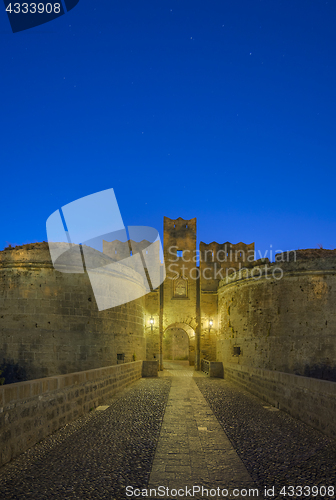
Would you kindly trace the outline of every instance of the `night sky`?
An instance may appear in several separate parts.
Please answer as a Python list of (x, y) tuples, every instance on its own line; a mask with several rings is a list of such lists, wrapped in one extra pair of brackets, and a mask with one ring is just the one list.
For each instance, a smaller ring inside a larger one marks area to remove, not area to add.
[(301, 248), (336, 248), (335, 186), (336, 172), (336, 1), (286, 0), (80, 0), (77, 6), (60, 18), (35, 28), (13, 34), (3, 4), (0, 13), (1, 107), (0, 161), (1, 169), (1, 249), (7, 246), (46, 240), (45, 223), (50, 214), (62, 206), (84, 196), (113, 187), (125, 225), (142, 225), (155, 227), (162, 233), (163, 216), (188, 219), (198, 217), (198, 242), (254, 242), (260, 252)]

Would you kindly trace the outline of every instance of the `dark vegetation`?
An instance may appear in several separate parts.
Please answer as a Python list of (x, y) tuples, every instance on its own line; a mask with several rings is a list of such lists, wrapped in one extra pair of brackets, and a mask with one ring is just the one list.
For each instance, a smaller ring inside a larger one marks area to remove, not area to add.
[(0, 367), (0, 385), (13, 383), (20, 382), (28, 380), (28, 378), (25, 369), (18, 364), (12, 361), (8, 361), (4, 360)]

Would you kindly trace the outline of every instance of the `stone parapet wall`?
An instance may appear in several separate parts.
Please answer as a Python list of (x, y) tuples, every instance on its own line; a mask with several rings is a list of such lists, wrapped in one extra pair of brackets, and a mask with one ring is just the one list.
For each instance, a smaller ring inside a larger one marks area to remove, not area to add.
[(222, 362), (218, 362), (210, 361), (205, 359), (201, 359), (201, 371), (210, 377), (223, 378), (223, 374), (224, 374), (223, 370), (223, 366)]
[(0, 465), (4, 464), (58, 429), (89, 411), (108, 399), (118, 391), (142, 376), (142, 361), (134, 362), (74, 373), (0, 386)]
[(245, 389), (275, 407), (288, 413), (293, 417), (298, 419), (331, 437), (336, 439), (336, 422), (335, 418), (336, 398), (336, 383), (275, 371), (260, 369), (233, 364), (224, 365), (224, 379), (232, 382), (241, 388)]
[(159, 361), (148, 360), (144, 360), (142, 364), (142, 377), (158, 377), (159, 365)]

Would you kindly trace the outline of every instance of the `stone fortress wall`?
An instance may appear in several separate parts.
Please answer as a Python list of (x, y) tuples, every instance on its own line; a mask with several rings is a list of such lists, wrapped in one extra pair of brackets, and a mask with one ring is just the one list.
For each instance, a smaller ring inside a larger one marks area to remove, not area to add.
[[(3, 386), (0, 391), (0, 408), (18, 407), (29, 400), (34, 404), (40, 390), (48, 399), (50, 377), (60, 377), (57, 388), (61, 390), (65, 381), (88, 380), (90, 370), (110, 370), (112, 379), (100, 380), (101, 387), (126, 383), (124, 371), (117, 372), (120, 362), (131, 378), (140, 377), (142, 360), (159, 360), (162, 369), (162, 359), (189, 359), (189, 364), (200, 370), (201, 359), (223, 362), (224, 378), (246, 389), (276, 407), (281, 409), (335, 438), (334, 411), (336, 403), (336, 356), (335, 339), (336, 315), (336, 250), (303, 250), (277, 256), (277, 262), (270, 264), (266, 258), (254, 262), (254, 244), (201, 243), (198, 263), (196, 248), (196, 220), (172, 219), (164, 217), (164, 253), (167, 278), (161, 285), (145, 295), (144, 277), (122, 262), (134, 253), (145, 252), (149, 242), (105, 242), (104, 254), (91, 255), (98, 266), (117, 261), (126, 272), (118, 272), (120, 283), (144, 293), (138, 300), (99, 312), (87, 273), (61, 273), (52, 266), (47, 242), (6, 249), (0, 253), (0, 363), (17, 364), (31, 381)], [(60, 409), (69, 412), (68, 419), (74, 418), (71, 405)], [(84, 398), (82, 404), (85, 412), (91, 400)], [(25, 450), (25, 443), (17, 445), (17, 450)], [(64, 415), (57, 422), (57, 426), (63, 425)], [(73, 398), (71, 386), (66, 399)], [(76, 389), (73, 397), (82, 397)], [(10, 458), (9, 449), (4, 461)], [(81, 391), (92, 390), (84, 386)]]
[[(207, 244), (200, 242), (199, 254), (200, 286), (200, 357), (209, 360), (214, 361), (218, 360), (217, 345), (219, 338), (218, 297), (218, 287), (221, 280), (226, 276), (229, 271), (237, 270), (254, 260), (254, 243), (248, 244), (241, 243), (233, 244), (229, 242), (221, 244), (214, 242)], [(212, 326), (209, 325), (212, 320)]]
[[(102, 311), (98, 311), (87, 273), (60, 273), (52, 267), (47, 242), (6, 249), (0, 253), (0, 314), (1, 362), (16, 363), (25, 370), (28, 379), (51, 376), (118, 364), (118, 354), (124, 354), (124, 363), (136, 360), (160, 360), (160, 354), (168, 359), (185, 358), (186, 344), (189, 348), (188, 361), (198, 369), (200, 358), (223, 362), (224, 366), (241, 366), (330, 379), (336, 368), (335, 335), (336, 252), (324, 250), (300, 251), (281, 257), (282, 261), (274, 263), (252, 261), (255, 244), (199, 243), (199, 263), (196, 258), (196, 220), (172, 219), (164, 217), (164, 253), (167, 277), (162, 285), (138, 299), (120, 306)], [(121, 261), (131, 255), (129, 243), (105, 241), (104, 258)], [(128, 267), (124, 279), (131, 279), (132, 286), (142, 287), (142, 278)], [(150, 243), (144, 240), (138, 243), (131, 241), (133, 252), (144, 251)], [(251, 269), (259, 270), (260, 277), (251, 278)], [(237, 272), (244, 266), (248, 271)], [(273, 278), (271, 271), (278, 268)], [(176, 340), (181, 338), (181, 347)]]
[(279, 254), (275, 263), (265, 263), (222, 280), (219, 285), (218, 292), (219, 335), (217, 346), (217, 359), (223, 361), (224, 365), (233, 363), (248, 367), (279, 371), (299, 375), (336, 380), (336, 308), (336, 251), (328, 250), (299, 250), (294, 253)]
[[(121, 353), (125, 354), (125, 362), (131, 362), (135, 353), (135, 359), (145, 359), (144, 316), (144, 297), (108, 310), (98, 311), (90, 282), (86, 273), (78, 274), (58, 272), (53, 268), (47, 243), (37, 243), (3, 250), (0, 254), (0, 344), (1, 361), (12, 364), (18, 364), (26, 373), (28, 379), (58, 375), (108, 366), (117, 364), (117, 355)], [(140, 278), (134, 274), (127, 286), (143, 287)], [(130, 269), (127, 276), (120, 279), (130, 279)]]

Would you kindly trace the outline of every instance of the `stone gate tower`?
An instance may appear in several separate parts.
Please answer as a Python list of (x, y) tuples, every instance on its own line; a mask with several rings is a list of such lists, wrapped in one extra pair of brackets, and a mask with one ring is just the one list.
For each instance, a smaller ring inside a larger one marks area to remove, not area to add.
[(189, 345), (189, 362), (194, 365), (195, 357), (195, 342), (197, 319), (198, 287), (199, 289), (197, 264), (196, 259), (196, 218), (186, 220), (179, 218), (174, 220), (164, 216), (164, 258), (166, 270), (166, 278), (163, 285), (162, 303), (162, 330), (167, 342), (172, 330), (180, 337), (184, 335), (186, 341)]
[(218, 358), (217, 349), (219, 337), (218, 298), (218, 289), (219, 283), (226, 275), (229, 270), (238, 269), (247, 262), (247, 257), (251, 252), (254, 259), (254, 243), (248, 244), (241, 243), (233, 244), (229, 242), (221, 244), (214, 242), (208, 244), (201, 242), (199, 252), (196, 246), (196, 218), (188, 220), (180, 218), (174, 220), (164, 216), (164, 236), (163, 240), (164, 262), (166, 273), (166, 278), (159, 288), (146, 295), (146, 353), (147, 359), (160, 359), (160, 370), (163, 366), (163, 360), (189, 360), (189, 365), (195, 365), (195, 370), (199, 370), (201, 358), (214, 361)]
[(196, 254), (196, 219), (186, 220), (179, 218), (175, 220), (164, 217), (164, 258), (166, 269), (166, 279), (164, 283), (164, 315), (163, 324), (166, 329), (171, 323), (190, 321), (190, 318), (194, 318), (196, 314), (196, 276), (192, 269), (196, 267), (196, 262), (192, 261)]

